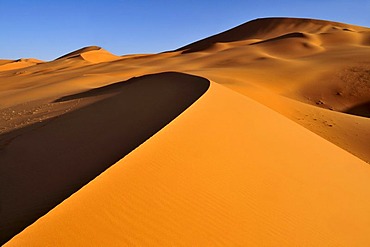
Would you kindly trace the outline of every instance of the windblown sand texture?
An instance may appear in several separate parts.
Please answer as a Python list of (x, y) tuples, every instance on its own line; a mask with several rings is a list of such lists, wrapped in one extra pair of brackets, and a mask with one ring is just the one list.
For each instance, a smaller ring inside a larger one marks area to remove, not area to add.
[(251, 21), (224, 32), (171, 51), (155, 54), (116, 56), (97, 46), (85, 47), (48, 62), (35, 59), (0, 60), (0, 241), (7, 246), (370, 246), (370, 29), (336, 22), (293, 18), (265, 18)]

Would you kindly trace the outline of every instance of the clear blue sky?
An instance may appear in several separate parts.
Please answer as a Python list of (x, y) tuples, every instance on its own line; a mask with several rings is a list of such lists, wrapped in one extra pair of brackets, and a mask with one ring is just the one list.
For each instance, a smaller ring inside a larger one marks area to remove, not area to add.
[(312, 0), (308, 1), (292, 0), (221, 0), (99, 0), (0, 0), (0, 58), (16, 59), (23, 57), (33, 57), (45, 60), (51, 60), (62, 55), (85, 46), (98, 45), (117, 55), (137, 53), (154, 53), (174, 49), (195, 41), (226, 30), (255, 18), (277, 16), (304, 17), (331, 20), (370, 27), (370, 0)]

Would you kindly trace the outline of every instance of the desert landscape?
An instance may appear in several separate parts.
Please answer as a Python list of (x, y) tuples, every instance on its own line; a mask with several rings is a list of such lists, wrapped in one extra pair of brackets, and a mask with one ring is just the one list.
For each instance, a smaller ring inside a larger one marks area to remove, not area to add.
[(84, 47), (50, 61), (29, 58), (0, 60), (0, 244), (7, 246), (370, 246), (370, 28), (325, 20), (298, 18), (258, 18), (223, 32), (170, 51), (155, 54), (115, 55), (98, 46)]

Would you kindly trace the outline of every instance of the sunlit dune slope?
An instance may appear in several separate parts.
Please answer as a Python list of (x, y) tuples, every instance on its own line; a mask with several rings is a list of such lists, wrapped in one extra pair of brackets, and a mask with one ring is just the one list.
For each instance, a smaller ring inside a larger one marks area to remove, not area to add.
[(79, 246), (83, 245), (110, 246), (134, 245), (141, 246), (334, 246), (365, 246), (370, 240), (370, 167), (365, 163), (293, 122), (254, 101), (214, 83), (198, 101), (172, 122), (141, 146), (10, 241), (6, 246)]
[(10, 238), (40, 217), (127, 154), (155, 133), (188, 107), (207, 90), (209, 83), (206, 79), (184, 74), (170, 72), (146, 76), (96, 89), (79, 94), (68, 96), (59, 99), (48, 109), (58, 108), (58, 102), (71, 101), (84, 101), (90, 98), (100, 98), (100, 100), (79, 109), (45, 121), (35, 123), (23, 128), (17, 129), (0, 136), (0, 180), (1, 194), (0, 229), (1, 243)]

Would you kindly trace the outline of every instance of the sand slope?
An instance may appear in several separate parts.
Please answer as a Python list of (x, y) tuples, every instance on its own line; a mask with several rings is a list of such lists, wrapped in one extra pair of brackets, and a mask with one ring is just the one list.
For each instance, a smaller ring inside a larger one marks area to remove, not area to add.
[(109, 246), (145, 245), (156, 246), (190, 246), (262, 246), (363, 246), (369, 243), (370, 205), (370, 166), (321, 138), (263, 106), (213, 83), (210, 90), (178, 118), (140, 147), (16, 237), (6, 246), (39, 245), (79, 246), (84, 245)]
[[(309, 246), (366, 246), (370, 244), (369, 234), (370, 128), (370, 29), (337, 22), (296, 18), (265, 18), (254, 20), (175, 50), (162, 53), (116, 56), (97, 46), (85, 47), (49, 62), (31, 63), (24, 61), (0, 60), (0, 165), (9, 181), (2, 179), (5, 190), (1, 193), (2, 208), (6, 208), (7, 227), (18, 225), (13, 232), (2, 238), (4, 242), (35, 220), (41, 218), (9, 242), (9, 246), (66, 245), (156, 245)], [(137, 112), (142, 97), (134, 97), (142, 90), (149, 93), (153, 107), (166, 91), (175, 97), (151, 114), (152, 118), (162, 122), (162, 110), (180, 105), (181, 110), (162, 123), (164, 128), (120, 161), (115, 163), (160, 128), (155, 129), (130, 149), (123, 148), (127, 140), (121, 133), (142, 133), (153, 121), (145, 120), (138, 123), (121, 112), (130, 111), (135, 117), (152, 109), (143, 106), (142, 111)], [(142, 76), (150, 86), (148, 91), (141, 87), (133, 95), (118, 83)], [(199, 97), (207, 79), (213, 81), (209, 90), (188, 109), (179, 114)], [(167, 71), (181, 72), (168, 81), (165, 73), (152, 77), (147, 75)], [(24, 217), (18, 211), (32, 217), (20, 224), (14, 220)], [(50, 212), (44, 214), (76, 190), (79, 190)], [(182, 94), (183, 87), (192, 95), (198, 96), (191, 99)], [(46, 194), (33, 188), (42, 188), (49, 182), (54, 185), (45, 188)], [(74, 161), (86, 164), (74, 170)], [(27, 170), (18, 160), (27, 160)], [(48, 162), (55, 162), (55, 168), (49, 169)], [(151, 81), (163, 85), (158, 89)], [(181, 99), (191, 100), (183, 106)], [(131, 125), (135, 131), (121, 127)], [(42, 141), (48, 144), (47, 153)], [(179, 92), (176, 85), (182, 85)]]
[[(103, 171), (135, 148), (168, 123), (197, 99), (200, 95), (206, 91), (209, 84), (207, 80), (198, 77), (177, 73), (162, 73), (143, 77), (107, 86), (83, 93), (59, 99), (58, 101), (85, 100), (83, 98), (104, 96), (102, 100), (67, 114), (22, 128), (0, 136), (0, 162), (1, 166), (0, 179), (2, 209), (0, 213), (0, 219), (1, 239), (9, 238), (19, 232), (98, 175)], [(20, 156), (19, 150), (23, 150)], [(47, 147), (52, 144), (52, 148)]]

